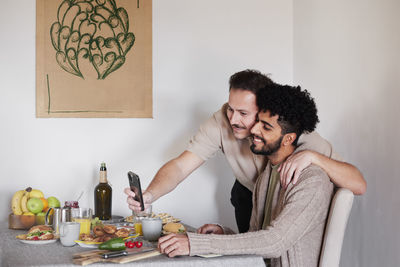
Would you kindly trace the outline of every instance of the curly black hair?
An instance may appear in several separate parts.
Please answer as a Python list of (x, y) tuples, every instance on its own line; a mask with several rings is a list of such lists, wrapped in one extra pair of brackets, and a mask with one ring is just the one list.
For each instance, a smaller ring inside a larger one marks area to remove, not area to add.
[(297, 138), (292, 144), (296, 146), (299, 136), (305, 132), (311, 132), (315, 129), (318, 122), (319, 122), (316, 105), (313, 99), (307, 90), (302, 90), (300, 86), (295, 87), (287, 85), (280, 85), (275, 83), (267, 86), (262, 90), (259, 90), (257, 94), (257, 105), (260, 111), (269, 111), (272, 116), (279, 115), (278, 122), (282, 129), (282, 134), (296, 132)]
[(229, 90), (234, 89), (238, 89), (250, 91), (256, 94), (258, 90), (267, 86), (268, 85), (273, 83), (273, 81), (266, 75), (256, 70), (246, 69), (246, 70), (238, 72), (234, 74), (230, 77), (229, 84)]

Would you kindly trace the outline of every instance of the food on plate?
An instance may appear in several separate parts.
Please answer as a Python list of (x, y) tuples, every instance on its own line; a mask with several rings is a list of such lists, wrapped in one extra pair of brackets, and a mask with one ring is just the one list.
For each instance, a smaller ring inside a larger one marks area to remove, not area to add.
[(103, 236), (105, 235), (105, 232), (103, 230), (103, 226), (95, 226), (92, 231), (93, 231), (94, 235), (98, 236), (96, 237)]
[(170, 222), (172, 223), (168, 223), (163, 226), (163, 232), (164, 234), (177, 233), (186, 233), (186, 230), (184, 226), (180, 223), (174, 223)]
[(122, 237), (124, 238), (129, 236), (129, 234), (130, 230), (126, 228), (120, 228), (122, 229), (118, 229), (115, 233), (116, 236), (118, 237)]
[(94, 227), (99, 225), (102, 226), (103, 226), (103, 224), (101, 220), (100, 221), (99, 217), (95, 217), (95, 218), (91, 220), (91, 227), (94, 228)]
[(126, 228), (122, 228), (116, 229), (118, 228), (114, 225), (98, 225), (93, 228), (92, 232), (94, 233), (90, 234), (81, 234), (79, 239), (82, 241), (105, 242), (114, 238), (125, 238), (129, 236), (130, 230)]
[(152, 217), (158, 218), (162, 219), (162, 223), (165, 224), (172, 222), (172, 223), (176, 223), (180, 221), (180, 220), (167, 213), (160, 213), (158, 214), (152, 214)]
[(110, 234), (114, 234), (117, 230), (116, 226), (112, 225), (104, 225), (103, 229), (105, 233)]
[(126, 217), (125, 220), (127, 222), (131, 222), (131, 224), (134, 220), (133, 217), (134, 219), (133, 215)]
[(17, 239), (28, 240), (49, 240), (54, 239), (54, 237), (53, 228), (49, 226), (45, 225), (36, 225), (38, 226), (33, 226), (28, 232), (27, 234), (19, 235), (16, 237)]
[[(162, 220), (162, 224), (166, 224), (172, 222), (178, 222), (181, 220), (177, 218), (176, 218), (171, 215), (167, 213), (161, 213), (155, 214), (157, 213), (152, 213), (151, 216), (153, 218), (160, 218)], [(125, 220), (128, 222), (134, 222), (134, 216), (132, 215), (130, 216), (128, 216)]]
[(82, 241), (94, 241), (94, 239), (93, 235), (89, 234), (81, 233), (79, 239)]

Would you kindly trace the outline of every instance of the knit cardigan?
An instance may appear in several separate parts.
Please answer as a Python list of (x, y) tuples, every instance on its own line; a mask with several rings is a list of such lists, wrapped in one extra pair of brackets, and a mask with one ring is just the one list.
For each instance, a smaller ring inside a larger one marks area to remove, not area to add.
[(290, 184), (285, 190), (278, 185), (274, 192), (272, 220), (270, 225), (265, 229), (261, 229), (264, 212), (265, 197), (268, 185), (270, 170), (269, 164), (266, 169), (256, 182), (253, 198), (253, 207), (249, 232), (241, 234), (229, 234), (221, 235), (188, 233), (190, 245), (190, 255), (195, 255), (213, 253), (225, 255), (242, 254), (253, 254), (260, 255), (266, 258), (272, 258), (272, 266), (296, 266), (303, 267), (318, 266), (319, 255), (322, 244), (324, 228), (333, 191), (333, 186), (324, 170), (312, 164), (302, 172), (296, 185)]

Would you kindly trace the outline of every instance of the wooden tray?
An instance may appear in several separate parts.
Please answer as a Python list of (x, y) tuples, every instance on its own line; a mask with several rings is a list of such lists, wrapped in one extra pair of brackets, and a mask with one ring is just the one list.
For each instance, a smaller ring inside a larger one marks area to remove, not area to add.
[[(111, 251), (101, 250), (94, 250), (77, 253), (73, 255), (73, 263), (77, 265), (81, 265), (83, 266), (99, 262), (107, 262), (120, 263), (120, 264), (134, 261), (152, 257), (162, 254), (157, 250), (153, 248), (143, 247), (141, 248), (127, 249), (129, 254), (127, 256), (123, 256), (115, 258), (105, 259), (102, 258), (101, 254), (106, 253)], [(149, 252), (148, 249), (152, 249)]]

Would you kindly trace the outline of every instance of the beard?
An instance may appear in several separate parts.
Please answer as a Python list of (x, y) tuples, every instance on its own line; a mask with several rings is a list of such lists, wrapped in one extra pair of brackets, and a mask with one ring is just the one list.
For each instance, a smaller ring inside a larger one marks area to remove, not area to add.
[(252, 145), (250, 147), (251, 151), (255, 154), (268, 156), (273, 154), (278, 151), (281, 145), (281, 143), (283, 139), (283, 134), (278, 140), (270, 144), (266, 144), (268, 143), (262, 138), (258, 136), (256, 137), (260, 139), (261, 139), (264, 144), (262, 148), (257, 150), (256, 147), (256, 146), (253, 142)]

